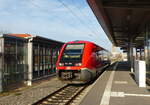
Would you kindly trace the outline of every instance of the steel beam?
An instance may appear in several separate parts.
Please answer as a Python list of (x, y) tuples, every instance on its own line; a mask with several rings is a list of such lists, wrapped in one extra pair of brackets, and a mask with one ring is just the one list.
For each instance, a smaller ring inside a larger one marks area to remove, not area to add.
[(117, 44), (115, 39), (112, 26), (110, 20), (107, 15), (103, 7), (102, 2), (101, 0), (87, 0), (88, 3), (92, 9), (97, 19), (106, 33), (108, 37), (112, 42), (115, 46)]
[(131, 72), (133, 72), (134, 68), (134, 64), (133, 51), (133, 39), (130, 39), (129, 50), (129, 59), (128, 60), (130, 61), (131, 65)]
[(3, 79), (4, 65), (4, 38), (1, 38), (0, 41), (0, 92), (4, 91), (3, 90)]
[(32, 85), (32, 81), (33, 77), (32, 72), (33, 74), (33, 44), (30, 40), (33, 40), (31, 39), (30, 39), (28, 43), (28, 77), (27, 75), (28, 78), (27, 85), (30, 86)]
[(137, 1), (133, 2), (120, 2), (116, 1), (118, 2), (114, 2), (108, 1), (110, 2), (103, 2), (103, 8), (114, 8), (127, 9), (137, 9), (150, 10), (150, 2), (135, 2)]

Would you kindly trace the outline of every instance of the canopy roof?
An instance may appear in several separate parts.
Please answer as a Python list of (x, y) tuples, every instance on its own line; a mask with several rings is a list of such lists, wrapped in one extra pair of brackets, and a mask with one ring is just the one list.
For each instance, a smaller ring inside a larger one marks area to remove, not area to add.
[[(87, 0), (89, 4), (92, 9), (98, 20), (108, 37), (116, 47), (117, 46), (124, 48), (127, 47), (131, 39), (135, 39), (138, 36), (137, 40), (134, 42), (135, 46), (140, 46), (138, 45), (142, 43), (141, 40), (145, 39), (144, 38), (141, 34), (145, 29), (145, 25), (150, 22), (150, 0)], [(139, 36), (140, 35), (142, 36)]]

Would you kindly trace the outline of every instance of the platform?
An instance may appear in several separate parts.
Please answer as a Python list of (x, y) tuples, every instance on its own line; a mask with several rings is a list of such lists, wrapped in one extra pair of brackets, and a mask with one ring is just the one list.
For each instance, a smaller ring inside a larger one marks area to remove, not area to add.
[(81, 102), (80, 105), (150, 105), (150, 87), (148, 86), (145, 87), (147, 88), (139, 88), (134, 79), (134, 75), (130, 73), (130, 67), (128, 62), (119, 62), (117, 63), (116, 63), (111, 67), (106, 70), (97, 80), (93, 85), (91, 89), (85, 97)]

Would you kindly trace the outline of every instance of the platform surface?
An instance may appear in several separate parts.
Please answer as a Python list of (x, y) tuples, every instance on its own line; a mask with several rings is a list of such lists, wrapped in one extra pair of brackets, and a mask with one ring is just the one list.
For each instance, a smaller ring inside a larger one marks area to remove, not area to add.
[(81, 102), (80, 105), (150, 105), (150, 87), (148, 86), (147, 86), (144, 88), (139, 88), (134, 79), (134, 76), (130, 71), (129, 63), (127, 62), (119, 62), (117, 63), (116, 63), (111, 67), (106, 70), (97, 80), (93, 85), (91, 89), (85, 97)]

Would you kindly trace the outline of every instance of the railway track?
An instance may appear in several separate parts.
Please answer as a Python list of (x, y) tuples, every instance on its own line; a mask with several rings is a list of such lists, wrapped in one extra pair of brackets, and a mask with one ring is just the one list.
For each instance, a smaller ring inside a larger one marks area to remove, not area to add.
[(81, 86), (77, 85), (67, 85), (63, 87), (51, 94), (35, 103), (32, 105), (70, 105), (77, 96), (88, 86), (86, 85)]
[[(61, 88), (49, 95), (44, 98), (33, 104), (31, 105), (77, 105), (74, 103), (76, 103), (80, 102), (83, 97), (87, 91), (89, 91), (87, 87), (89, 87), (90, 84), (84, 85), (69, 85), (69, 84)], [(103, 70), (100, 72), (98, 77), (102, 75), (105, 70)], [(94, 79), (93, 83), (95, 81)], [(79, 97), (80, 99), (78, 99)], [(78, 102), (76, 102), (77, 100)]]

